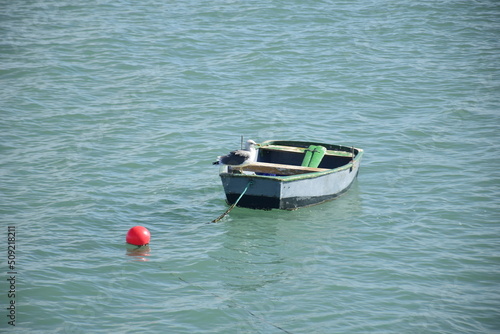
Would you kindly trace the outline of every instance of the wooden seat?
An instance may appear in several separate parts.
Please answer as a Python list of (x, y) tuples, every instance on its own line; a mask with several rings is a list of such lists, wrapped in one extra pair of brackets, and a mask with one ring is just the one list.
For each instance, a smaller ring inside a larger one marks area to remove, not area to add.
[(255, 162), (250, 164), (239, 167), (231, 167), (231, 171), (248, 172), (252, 172), (265, 174), (284, 175), (292, 175), (308, 173), (315, 172), (320, 172), (327, 171), (330, 169), (320, 168), (315, 168), (299, 166), (291, 165), (270, 163), (260, 162)]

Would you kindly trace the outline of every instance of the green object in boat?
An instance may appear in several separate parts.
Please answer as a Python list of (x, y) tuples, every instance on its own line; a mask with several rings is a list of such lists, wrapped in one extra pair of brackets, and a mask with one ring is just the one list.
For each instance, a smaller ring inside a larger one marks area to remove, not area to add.
[(321, 146), (314, 145), (310, 145), (306, 151), (305, 150), (305, 155), (301, 166), (306, 167), (308, 167), (317, 168), (321, 162), (327, 150), (325, 147)]
[(313, 153), (315, 145), (310, 145), (308, 149), (305, 150), (305, 155), (302, 162), (301, 166), (305, 167), (309, 167), (309, 164), (311, 160)]

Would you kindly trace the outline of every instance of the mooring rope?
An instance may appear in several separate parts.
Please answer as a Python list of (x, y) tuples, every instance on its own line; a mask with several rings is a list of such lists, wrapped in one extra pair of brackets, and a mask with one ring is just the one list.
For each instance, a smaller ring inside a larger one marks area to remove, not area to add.
[[(235, 301), (230, 300), (229, 303), (231, 303), (245, 311), (251, 316), (257, 319), (262, 322), (267, 324), (287, 334), (293, 334), (293, 333), (274, 323), (269, 321), (265, 318), (264, 318), (249, 310), (243, 305), (240, 304)], [(223, 297), (211, 291), (206, 289), (200, 285), (198, 285), (191, 283), (179, 276), (173, 273), (169, 273), (172, 275), (182, 282), (183, 282), (196, 288), (208, 293), (221, 300), (226, 300)]]
[(212, 223), (215, 223), (219, 221), (224, 217), (235, 207), (246, 192), (249, 188), (252, 183), (253, 185), (253, 181), (251, 180), (250, 180), (247, 185), (246, 187), (239, 197), (229, 208), (229, 209), (217, 218), (213, 220), (212, 219)]

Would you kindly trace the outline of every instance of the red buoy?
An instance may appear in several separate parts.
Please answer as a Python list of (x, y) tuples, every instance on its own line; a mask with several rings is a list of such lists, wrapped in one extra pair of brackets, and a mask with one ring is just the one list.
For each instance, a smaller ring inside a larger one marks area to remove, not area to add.
[(149, 230), (142, 226), (133, 226), (128, 232), (126, 236), (126, 242), (130, 244), (138, 246), (142, 246), (148, 244), (150, 241), (150, 234)]

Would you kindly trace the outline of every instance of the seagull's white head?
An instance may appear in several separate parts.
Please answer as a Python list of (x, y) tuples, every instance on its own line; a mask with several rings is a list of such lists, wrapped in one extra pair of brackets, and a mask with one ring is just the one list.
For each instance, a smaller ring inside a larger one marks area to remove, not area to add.
[(246, 150), (250, 150), (252, 148), (256, 145), (258, 144), (255, 141), (251, 140), (247, 140), (246, 145)]

